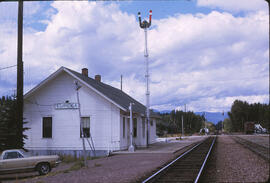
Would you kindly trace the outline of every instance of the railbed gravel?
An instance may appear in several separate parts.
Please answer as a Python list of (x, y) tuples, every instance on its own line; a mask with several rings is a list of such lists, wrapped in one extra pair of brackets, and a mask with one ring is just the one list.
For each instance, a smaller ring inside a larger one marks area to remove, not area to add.
[(252, 142), (258, 144), (267, 148), (269, 148), (269, 135), (239, 135), (237, 136), (241, 138)]
[(269, 163), (248, 149), (245, 148), (241, 145), (237, 143), (229, 136), (221, 135), (223, 136), (218, 136), (215, 147), (214, 147), (205, 170), (203, 174), (202, 178), (200, 182), (230, 182), (228, 183), (243, 182), (251, 183), (258, 182), (267, 182), (269, 178)]

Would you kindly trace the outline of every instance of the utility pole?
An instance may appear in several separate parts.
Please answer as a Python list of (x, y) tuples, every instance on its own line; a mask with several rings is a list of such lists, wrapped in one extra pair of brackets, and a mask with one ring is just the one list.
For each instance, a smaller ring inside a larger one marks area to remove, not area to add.
[(149, 21), (148, 23), (145, 19), (142, 23), (141, 20), (141, 14), (139, 11), (138, 14), (140, 28), (144, 29), (145, 37), (145, 50), (144, 54), (146, 65), (146, 75), (145, 73), (146, 81), (146, 107), (147, 125), (147, 140), (146, 144), (148, 148), (149, 140), (149, 131), (150, 113), (149, 109), (150, 107), (150, 99), (149, 82), (149, 76), (150, 78), (149, 71), (149, 63), (148, 59), (149, 55), (148, 56), (147, 41), (147, 30), (151, 25), (152, 14), (152, 10), (150, 10), (149, 13)]
[(223, 124), (224, 126), (224, 111), (222, 112), (223, 118), (223, 119), (221, 123), (222, 125), (221, 133), (223, 133), (224, 129)]
[(121, 74), (121, 82), (120, 80), (121, 84), (121, 92), (122, 90), (122, 78), (123, 76)]
[(184, 132), (183, 119), (183, 114), (182, 116), (182, 138), (184, 136)]
[(134, 103), (130, 103), (129, 110), (130, 108), (130, 145), (128, 150), (131, 152), (134, 152), (135, 149), (133, 145), (133, 124), (132, 109), (132, 105), (134, 105)]
[[(206, 129), (206, 118), (204, 119), (204, 124)], [(205, 114), (205, 113), (204, 113)], [(204, 115), (205, 116), (205, 115)]]
[(22, 149), (23, 145), (23, 100), (23, 59), (22, 61), (23, 55), (23, 0), (18, 0), (18, 31), (17, 50), (17, 98), (16, 96), (17, 102), (17, 106), (18, 116), (17, 114), (18, 120), (17, 119), (18, 126), (18, 130), (19, 134), (16, 135), (18, 135), (18, 139), (20, 139), (20, 143), (19, 145)]
[(79, 108), (78, 107), (79, 111), (79, 117), (80, 125), (81, 135), (83, 146), (84, 163), (84, 166), (87, 167), (86, 156), (85, 142), (84, 133), (82, 125), (81, 110), (81, 106), (79, 98), (79, 90), (81, 87), (78, 82), (78, 81), (75, 82), (76, 88), (76, 90), (77, 100)]
[[(184, 120), (186, 124), (186, 127), (188, 125), (187, 121), (186, 108), (186, 104), (184, 105), (185, 107)], [(189, 127), (185, 128), (188, 129), (188, 128)]]
[[(269, 41), (268, 45), (270, 50), (270, 0), (264, 0), (267, 2), (268, 6), (268, 10), (269, 20), (268, 19), (269, 23), (268, 21), (269, 29), (269, 40), (267, 41)], [(270, 72), (270, 52), (268, 52), (269, 56), (268, 54), (269, 64), (269, 74)], [(270, 76), (269, 78), (269, 84), (268, 82), (269, 86), (269, 92), (270, 90), (270, 83), (269, 85), (270, 81)], [(268, 131), (270, 131), (270, 125), (268, 128)], [(269, 106), (270, 104), (270, 96), (269, 98)], [(270, 106), (269, 109), (270, 111)]]

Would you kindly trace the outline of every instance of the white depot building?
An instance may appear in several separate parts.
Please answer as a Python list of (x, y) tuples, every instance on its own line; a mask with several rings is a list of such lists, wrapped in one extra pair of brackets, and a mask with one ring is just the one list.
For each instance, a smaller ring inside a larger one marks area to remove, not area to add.
[[(156, 136), (156, 120), (160, 117), (151, 112), (148, 137), (147, 139), (146, 107), (122, 91), (118, 89), (101, 82), (101, 76), (96, 74), (95, 79), (88, 77), (88, 71), (86, 68), (82, 69), (82, 74), (64, 67), (63, 66), (47, 78), (27, 93), (24, 97), (24, 118), (28, 123), (23, 126), (31, 128), (24, 133), (29, 137), (25, 141), (25, 148), (36, 154), (70, 154), (76, 156), (80, 156), (83, 150), (80, 121), (86, 138), (93, 143), (95, 150), (97, 156), (105, 155), (112, 151), (127, 150), (130, 145), (130, 114), (129, 105), (133, 103), (132, 109), (133, 119), (133, 128), (132, 132), (133, 144), (136, 147), (146, 147), (148, 138), (148, 144), (154, 143)], [(90, 148), (89, 144), (85, 142), (86, 149), (88, 154), (93, 154), (93, 148)]]

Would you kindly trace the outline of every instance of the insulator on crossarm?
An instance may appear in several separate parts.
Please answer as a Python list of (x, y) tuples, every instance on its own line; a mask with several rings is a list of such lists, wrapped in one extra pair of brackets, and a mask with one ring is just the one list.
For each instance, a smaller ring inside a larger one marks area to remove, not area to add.
[(138, 15), (140, 27), (142, 26), (141, 23), (141, 14), (142, 13), (138, 12)]

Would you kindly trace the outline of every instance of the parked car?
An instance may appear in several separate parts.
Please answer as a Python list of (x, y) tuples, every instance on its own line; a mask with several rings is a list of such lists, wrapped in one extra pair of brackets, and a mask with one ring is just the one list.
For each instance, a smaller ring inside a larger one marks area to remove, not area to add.
[(19, 149), (14, 149), (10, 150), (7, 150), (3, 151), (0, 157), (0, 174), (17, 173), (23, 172), (38, 171), (40, 175), (44, 175), (50, 172), (52, 168), (57, 166), (60, 162), (59, 157), (58, 155), (38, 156), (31, 156), (23, 150)]
[(203, 134), (208, 134), (209, 133), (209, 129), (207, 128), (203, 128), (199, 130), (201, 131), (198, 133)]
[(260, 124), (255, 124), (254, 129), (255, 127), (255, 133), (261, 133), (262, 134), (267, 133), (267, 129), (262, 127)]

